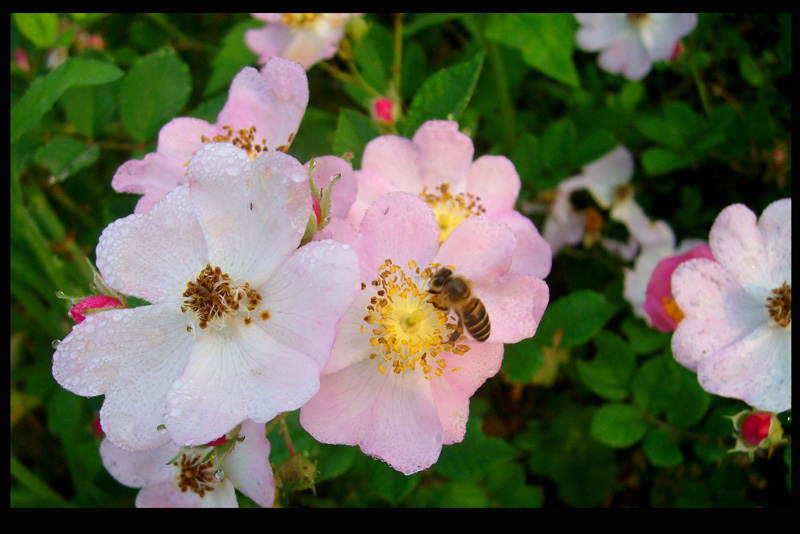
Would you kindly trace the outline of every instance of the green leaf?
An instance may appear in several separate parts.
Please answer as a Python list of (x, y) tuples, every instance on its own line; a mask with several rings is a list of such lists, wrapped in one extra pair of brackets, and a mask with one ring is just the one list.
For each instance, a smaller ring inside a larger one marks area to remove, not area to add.
[(479, 476), (487, 473), (498, 463), (512, 459), (518, 455), (518, 451), (513, 447), (501, 439), (486, 436), (482, 431), (482, 421), (475, 417), (471, 417), (467, 423), (466, 435), (462, 442), (443, 447), (439, 460), (433, 467), (437, 472), (453, 480), (461, 480), (475, 476)]
[(13, 109), (10, 115), (10, 142), (14, 143), (22, 134), (33, 128), (52, 107), (67, 89), (74, 86), (94, 85), (108, 83), (122, 76), (122, 71), (113, 65), (99, 61), (79, 58), (69, 58), (43, 78), (37, 79)]
[(580, 345), (591, 339), (616, 312), (616, 307), (600, 294), (591, 290), (579, 290), (560, 298), (549, 305), (534, 337), (543, 346), (554, 346), (554, 337), (560, 330), (561, 334), (560, 347), (571, 347)]
[(33, 43), (38, 48), (45, 49), (51, 47), (58, 36), (58, 15), (55, 13), (14, 13), (14, 20), (21, 33)]
[(516, 462), (506, 462), (491, 471), (486, 478), (486, 487), (492, 500), (497, 502), (499, 506), (506, 508), (521, 508), (542, 507), (544, 503), (544, 491), (542, 486), (533, 486), (526, 483), (526, 475), (524, 467)]
[(531, 338), (527, 338), (517, 343), (505, 345), (502, 367), (503, 371), (512, 383), (530, 383), (537, 372), (541, 368), (544, 363), (545, 356), (540, 345)]
[(681, 154), (670, 149), (658, 147), (652, 147), (643, 151), (641, 156), (642, 164), (646, 172), (651, 176), (656, 176), (665, 174), (690, 166), (693, 162), (692, 158), (687, 155)]
[(211, 61), (211, 74), (204, 91), (204, 96), (209, 96), (224, 88), (227, 88), (237, 73), (247, 66), (255, 64), (257, 57), (249, 48), (245, 42), (244, 35), (248, 29), (263, 27), (263, 23), (255, 19), (248, 19), (232, 27), (224, 37), (218, 53)]
[(643, 320), (633, 317), (629, 317), (622, 322), (621, 329), (623, 333), (628, 339), (632, 350), (636, 355), (651, 354), (662, 349), (669, 344), (671, 338), (670, 334), (661, 332), (654, 328), (646, 324)]
[(767, 80), (767, 78), (756, 61), (751, 55), (748, 54), (743, 56), (739, 60), (739, 72), (744, 80), (751, 85), (758, 87), (764, 85)]
[(549, 123), (542, 135), (542, 158), (545, 168), (551, 171), (555, 171), (563, 167), (568, 167), (574, 164), (577, 144), (577, 130), (575, 125), (570, 119), (566, 118)]
[(499, 13), (492, 15), (485, 32), (488, 38), (506, 46), (520, 50), (526, 63), (541, 72), (561, 82), (574, 87), (579, 87), (579, 77), (573, 60), (574, 40), (577, 23), (570, 13)]
[(456, 120), (469, 102), (481, 71), (484, 56), (482, 52), (470, 60), (439, 71), (430, 76), (422, 85), (415, 95), (409, 107), (403, 127), (404, 134), (410, 137), (425, 121), (437, 119)]
[(684, 458), (669, 429), (657, 429), (646, 436), (643, 442), (643, 449), (649, 461), (656, 467), (674, 467), (682, 464)]
[(650, 359), (642, 365), (634, 379), (633, 386), (633, 394), (636, 405), (652, 415), (658, 415), (668, 408), (680, 391), (680, 371), (670, 356), (666, 355), (660, 355)]
[(581, 139), (576, 148), (574, 166), (581, 167), (594, 161), (607, 154), (617, 147), (620, 143), (612, 133), (607, 130), (600, 129), (590, 133)]
[(73, 138), (62, 136), (51, 140), (37, 150), (35, 157), (37, 163), (49, 169), (55, 182), (59, 182), (78, 171), (91, 165), (99, 158), (100, 148), (96, 145), (90, 145)]
[(594, 340), (597, 350), (597, 356), (590, 362), (578, 360), (577, 365), (578, 374), (586, 385), (597, 394), (610, 400), (620, 400), (628, 396), (630, 389), (630, 383), (636, 370), (636, 361), (633, 352), (628, 344), (620, 337), (610, 332), (600, 331)]
[(392, 32), (380, 25), (372, 25), (364, 37), (358, 44), (355, 50), (355, 59), (363, 79), (374, 89), (381, 93), (385, 91), (391, 77), (391, 69), (394, 59), (394, 38)]
[(638, 131), (648, 139), (669, 147), (682, 149), (686, 146), (684, 138), (677, 124), (664, 117), (656, 115), (642, 117), (635, 121), (635, 125)]
[(711, 395), (701, 388), (695, 373), (681, 366), (670, 357), (671, 362), (677, 369), (679, 387), (674, 399), (667, 407), (665, 411), (666, 418), (668, 422), (680, 428), (688, 428), (700, 422), (708, 410), (711, 400)]
[(367, 143), (382, 134), (376, 124), (370, 118), (348, 109), (341, 109), (339, 115), (336, 128), (333, 145), (334, 152), (339, 155), (343, 154), (347, 151), (352, 151), (355, 156), (352, 162), (354, 168), (359, 168), (364, 149)]
[(648, 427), (647, 423), (642, 417), (641, 413), (634, 406), (620, 403), (612, 403), (601, 407), (595, 414), (592, 420), (590, 431), (591, 437), (602, 443), (615, 448), (625, 448), (633, 445), (642, 439)]
[(104, 85), (80, 86), (73, 87), (66, 91), (59, 101), (65, 112), (68, 121), (72, 123), (79, 132), (88, 138), (94, 138), (112, 118), (116, 109), (116, 93), (113, 89), (114, 83)]
[(418, 473), (408, 476), (395, 470), (385, 462), (375, 459), (367, 463), (367, 473), (374, 487), (377, 491), (380, 497), (392, 504), (397, 504), (412, 492), (420, 480), (420, 474)]
[(147, 56), (140, 58), (131, 68), (123, 79), (120, 94), (120, 114), (123, 124), (130, 135), (138, 141), (146, 141), (155, 137), (161, 127), (174, 117), (182, 110), (188, 99), (192, 88), (192, 83), (188, 67), (173, 49), (166, 48)]

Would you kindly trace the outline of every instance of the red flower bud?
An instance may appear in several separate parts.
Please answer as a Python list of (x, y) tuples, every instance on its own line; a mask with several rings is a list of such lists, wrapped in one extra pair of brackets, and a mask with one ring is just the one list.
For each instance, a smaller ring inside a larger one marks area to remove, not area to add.
[(768, 436), (772, 417), (772, 413), (758, 412), (754, 412), (748, 416), (742, 425), (742, 437), (750, 443), (754, 445), (758, 445)]
[(93, 310), (97, 309), (123, 307), (122, 303), (115, 298), (103, 295), (93, 295), (82, 300), (70, 309), (68, 313), (73, 320), (78, 324), (85, 320), (85, 312), (88, 310)]

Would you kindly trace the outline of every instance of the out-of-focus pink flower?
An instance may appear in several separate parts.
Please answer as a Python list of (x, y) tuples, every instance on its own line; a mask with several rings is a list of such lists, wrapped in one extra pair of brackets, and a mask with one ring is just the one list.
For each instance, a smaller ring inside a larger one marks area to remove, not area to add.
[(150, 508), (238, 508), (235, 492), (236, 488), (261, 507), (272, 507), (275, 495), (275, 485), (272, 469), (269, 462), (270, 444), (265, 435), (264, 425), (245, 420), (242, 425), (238, 438), (245, 438), (236, 442), (231, 450), (218, 459), (218, 453), (204, 461), (212, 446), (184, 449), (172, 442), (151, 450), (143, 451), (128, 451), (117, 446), (105, 438), (100, 445), (100, 455), (106, 469), (119, 482), (129, 487), (140, 488), (135, 503), (137, 507)]
[(189, 161), (197, 150), (205, 144), (215, 142), (229, 142), (245, 150), (254, 158), (266, 151), (287, 151), (297, 131), (307, 106), (309, 95), (306, 72), (297, 63), (275, 57), (260, 72), (250, 66), (245, 68), (232, 80), (228, 100), (214, 124), (196, 118), (180, 117), (169, 122), (160, 130), (157, 151), (147, 155), (141, 160), (129, 160), (118, 169), (112, 181), (112, 187), (117, 191), (144, 195), (136, 205), (136, 213), (148, 212), (155, 203), (178, 185), (187, 183), (186, 169)]
[[(360, 262), (362, 289), (341, 321), (330, 360), (324, 368), (319, 392), (300, 410), (300, 421), (304, 428), (320, 442), (359, 446), (364, 453), (380, 458), (407, 475), (424, 469), (437, 462), (442, 446), (464, 439), (470, 398), (485, 380), (497, 373), (501, 364), (504, 343), (512, 343), (534, 335), (549, 300), (548, 286), (540, 278), (510, 270), (516, 243), (514, 232), (505, 225), (484, 216), (469, 217), (455, 228), (440, 247), (440, 227), (430, 206), (415, 195), (396, 191), (380, 198), (365, 212), (358, 229), (336, 218), (320, 234), (348, 244), (357, 252)], [(428, 293), (431, 276), (441, 266), (448, 266), (472, 285), (472, 293), (483, 303), (491, 325), (487, 342), (476, 341), (466, 332), (453, 340), (459, 322), (455, 312), (433, 305), (434, 296)]]
[(589, 51), (602, 51), (598, 59), (599, 66), (610, 73), (623, 74), (628, 80), (639, 80), (646, 76), (650, 71), (654, 62), (670, 59), (676, 50), (676, 43), (694, 29), (697, 23), (697, 13), (575, 13), (575, 17), (581, 25), (576, 34), (576, 42), (581, 49)]
[(456, 121), (433, 120), (423, 124), (411, 139), (394, 135), (381, 136), (369, 142), (364, 151), (361, 168), (356, 173), (358, 184), (358, 195), (347, 218), (352, 224), (357, 225), (370, 205), (379, 197), (392, 191), (405, 191), (418, 196), (427, 202), (433, 210), (440, 228), (440, 241), (444, 242), (453, 230), (469, 218), (481, 215), (506, 224), (515, 232), (518, 248), (514, 251), (512, 270), (544, 278), (549, 274), (552, 261), (551, 249), (529, 218), (514, 210), (521, 184), (519, 176), (512, 162), (504, 156), (485, 155), (473, 161), (474, 145), (470, 137), (460, 132)]
[(71, 308), (68, 313), (73, 320), (78, 324), (84, 321), (87, 313), (109, 309), (123, 307), (123, 304), (115, 298), (104, 295), (93, 295), (80, 301)]
[(300, 63), (307, 70), (316, 63), (334, 56), (344, 35), (345, 24), (350, 17), (362, 14), (352, 13), (252, 13), (253, 17), (267, 23), (266, 27), (248, 30), (245, 34), (245, 41), (248, 46), (258, 56), (258, 63), (263, 64), (273, 57), (280, 57)]
[(646, 291), (646, 299), (642, 308), (648, 315), (654, 327), (663, 332), (673, 332), (683, 317), (683, 313), (674, 301), (671, 286), (671, 277), (676, 268), (683, 262), (689, 259), (701, 257), (714, 260), (710, 247), (706, 244), (700, 244), (686, 252), (662, 259), (653, 270)]
[(678, 266), (672, 277), (672, 292), (685, 317), (679, 324), (672, 338), (672, 350), (676, 360), (697, 374), (702, 387), (713, 394), (740, 399), (757, 409), (777, 413), (791, 408), (791, 199), (782, 199), (769, 205), (758, 220), (753, 212), (743, 205), (737, 204), (725, 208), (716, 219), (710, 231), (709, 244), (715, 261), (703, 258), (691, 259)]
[(90, 315), (59, 344), (53, 358), (53, 375), (64, 388), (83, 396), (106, 395), (100, 415), (106, 436), (118, 446), (136, 451), (165, 445), (171, 439), (182, 446), (208, 443), (248, 418), (261, 423), (304, 404), (319, 388), (319, 373), (329, 357), (338, 321), (359, 290), (357, 257), (346, 245), (322, 240), (298, 247), (311, 214), (311, 198), (306, 169), (291, 156), (272, 150), (254, 160), (243, 150), (226, 143), (203, 145), (188, 167), (189, 184), (177, 187), (145, 214), (134, 214), (111, 224), (103, 231), (97, 250), (97, 266), (106, 284), (115, 290), (148, 301), (151, 305), (100, 312)]

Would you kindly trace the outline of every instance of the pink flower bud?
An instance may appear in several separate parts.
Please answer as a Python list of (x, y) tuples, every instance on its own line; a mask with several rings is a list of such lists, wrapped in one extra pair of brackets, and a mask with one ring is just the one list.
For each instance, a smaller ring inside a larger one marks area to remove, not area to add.
[(78, 324), (84, 321), (85, 317), (84, 313), (88, 310), (123, 307), (122, 303), (115, 298), (103, 295), (93, 295), (82, 300), (70, 309), (68, 313), (73, 320)]
[(670, 58), (671, 61), (675, 61), (677, 59), (683, 54), (684, 48), (681, 42), (679, 40), (675, 45), (672, 55)]
[(322, 217), (321, 208), (319, 200), (316, 195), (312, 195), (312, 207), (315, 214), (318, 227), (321, 223)]
[(380, 123), (390, 124), (394, 123), (396, 119), (395, 112), (395, 103), (390, 98), (382, 97), (378, 97), (373, 102), (373, 115)]
[(224, 435), (206, 444), (206, 446), (210, 446), (211, 447), (221, 445), (227, 442), (228, 440), (227, 436), (225, 435)]
[(754, 412), (748, 416), (742, 425), (742, 437), (750, 443), (754, 445), (758, 445), (768, 436), (773, 414), (765, 412)]

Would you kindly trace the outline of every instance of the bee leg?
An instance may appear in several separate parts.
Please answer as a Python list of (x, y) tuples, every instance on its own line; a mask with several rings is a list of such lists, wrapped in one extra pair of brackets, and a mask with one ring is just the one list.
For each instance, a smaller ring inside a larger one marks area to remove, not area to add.
[(448, 343), (453, 343), (460, 337), (463, 332), (463, 319), (459, 313), (459, 321), (456, 329), (451, 335), (447, 342)]

